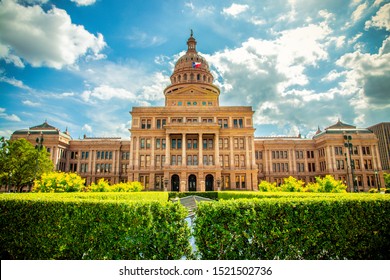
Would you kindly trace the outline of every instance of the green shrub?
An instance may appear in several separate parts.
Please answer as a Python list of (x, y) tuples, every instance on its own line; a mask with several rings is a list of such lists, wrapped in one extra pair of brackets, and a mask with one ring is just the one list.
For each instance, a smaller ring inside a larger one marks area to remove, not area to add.
[(345, 259), (390, 259), (390, 253), (390, 199), (386, 199), (384, 195), (336, 194), (332, 196), (308, 196), (304, 199), (297, 197), (285, 197), (262, 199), (253, 199), (221, 200), (217, 202), (199, 203), (196, 215), (194, 233), (197, 248), (202, 259)]
[(71, 198), (70, 194), (62, 195), (50, 194), (8, 194), (0, 195), (0, 226), (3, 233), (0, 237), (0, 253), (1, 259), (70, 259), (74, 260), (89, 259), (178, 259), (191, 257), (191, 247), (189, 242), (190, 230), (184, 218), (189, 214), (184, 207), (177, 203), (153, 201), (128, 201), (120, 199), (114, 200), (107, 199), (101, 200), (83, 197), (84, 193), (76, 193), (76, 198)]

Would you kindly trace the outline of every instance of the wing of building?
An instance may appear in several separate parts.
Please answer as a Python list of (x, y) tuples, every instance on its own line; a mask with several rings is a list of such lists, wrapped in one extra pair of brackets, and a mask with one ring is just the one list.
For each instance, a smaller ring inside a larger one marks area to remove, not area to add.
[(11, 139), (23, 137), (34, 143), (37, 134), (42, 133), (47, 148), (55, 165), (56, 170), (78, 172), (89, 184), (103, 178), (113, 183), (128, 181), (140, 181), (149, 190), (190, 191), (234, 190), (256, 190), (259, 180), (282, 183), (283, 179), (291, 175), (307, 182), (314, 181), (316, 176), (332, 175), (348, 184), (350, 191), (366, 191), (373, 187), (384, 185), (377, 137), (370, 129), (360, 129), (339, 121), (334, 125), (318, 131), (312, 140), (299, 137), (255, 137), (253, 123), (253, 109), (249, 106), (221, 106), (219, 101), (220, 91), (213, 83), (214, 79), (206, 59), (198, 53), (196, 47), (197, 43), (192, 33), (187, 42), (187, 52), (177, 60), (173, 73), (170, 78), (171, 83), (164, 91), (165, 105), (161, 107), (133, 107), (130, 113), (132, 118), (131, 135), (129, 141), (118, 138), (88, 138), (73, 140), (67, 132), (64, 133), (46, 123), (29, 129), (15, 131)]

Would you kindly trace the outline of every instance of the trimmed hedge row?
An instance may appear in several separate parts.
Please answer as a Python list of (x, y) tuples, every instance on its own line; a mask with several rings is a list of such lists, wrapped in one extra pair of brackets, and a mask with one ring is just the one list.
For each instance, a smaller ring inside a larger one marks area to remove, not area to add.
[(136, 201), (115, 200), (105, 200), (70, 198), (64, 199), (64, 196), (47, 196), (38, 194), (25, 196), (21, 194), (11, 195), (0, 195), (0, 226), (2, 233), (0, 237), (0, 259), (70, 259), (74, 260), (89, 259), (150, 259), (178, 259), (191, 257), (190, 230), (185, 220), (188, 211), (178, 203), (152, 201)]
[(38, 193), (30, 193), (22, 194), (28, 197), (35, 198), (38, 196), (41, 198), (51, 198), (74, 199), (85, 199), (108, 200), (113, 200), (136, 201), (159, 201), (164, 202), (168, 201), (168, 192), (74, 192), (72, 193), (42, 193), (36, 194)]
[(239, 199), (248, 198), (246, 199), (257, 198), (261, 199), (268, 198), (298, 198), (302, 199), (305, 198), (309, 198), (309, 199), (318, 197), (319, 198), (329, 198), (352, 197), (356, 197), (358, 194), (363, 196), (368, 194), (344, 193), (322, 193), (300, 192), (251, 192), (229, 191), (225, 191), (223, 192), (218, 192), (218, 199), (228, 200), (233, 199)]
[(200, 259), (333, 259), (390, 259), (390, 199), (383, 195), (372, 195), (358, 196), (339, 195), (339, 197), (296, 198), (290, 197), (282, 198), (222, 200), (215, 202), (205, 202), (199, 203), (195, 221), (194, 234)]

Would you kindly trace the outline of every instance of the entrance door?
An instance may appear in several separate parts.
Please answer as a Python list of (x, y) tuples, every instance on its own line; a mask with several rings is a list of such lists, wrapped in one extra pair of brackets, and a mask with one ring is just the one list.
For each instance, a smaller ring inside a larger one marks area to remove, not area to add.
[(177, 191), (177, 192), (179, 191), (179, 187), (180, 181), (179, 176), (175, 174), (176, 175), (172, 175), (171, 180), (171, 190), (173, 191)]
[(210, 174), (206, 176), (206, 191), (213, 191), (214, 178), (212, 178), (214, 177)]
[(188, 179), (189, 192), (190, 191), (196, 191), (196, 176), (192, 174), (191, 174)]

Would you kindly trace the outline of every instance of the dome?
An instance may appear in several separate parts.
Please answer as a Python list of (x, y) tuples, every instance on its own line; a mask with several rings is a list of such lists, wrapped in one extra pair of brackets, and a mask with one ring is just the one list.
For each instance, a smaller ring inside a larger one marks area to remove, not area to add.
[(174, 71), (171, 77), (171, 84), (186, 83), (201, 83), (212, 84), (213, 80), (213, 77), (209, 70), (209, 66), (205, 58), (199, 54), (196, 49), (197, 40), (193, 37), (193, 33), (191, 29), (191, 34), (189, 39), (187, 40), (187, 44), (188, 48), (186, 53), (178, 59), (175, 65)]

